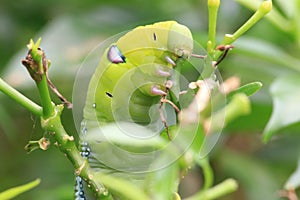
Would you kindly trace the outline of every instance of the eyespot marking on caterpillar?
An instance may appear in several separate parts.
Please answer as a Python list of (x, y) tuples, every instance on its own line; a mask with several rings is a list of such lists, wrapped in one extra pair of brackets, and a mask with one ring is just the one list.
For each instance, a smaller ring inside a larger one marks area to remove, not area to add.
[(126, 62), (126, 58), (125, 57), (121, 52), (119, 48), (115, 45), (112, 45), (109, 49), (107, 55), (108, 59), (113, 63), (117, 64), (120, 63), (124, 63)]

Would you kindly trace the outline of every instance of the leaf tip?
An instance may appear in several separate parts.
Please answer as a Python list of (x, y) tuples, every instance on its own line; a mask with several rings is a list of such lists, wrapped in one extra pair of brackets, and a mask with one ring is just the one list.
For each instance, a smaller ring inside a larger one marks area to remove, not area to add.
[(266, 132), (264, 132), (263, 135), (263, 139), (262, 139), (264, 144), (267, 144), (270, 140), (272, 136), (272, 132), (268, 131)]

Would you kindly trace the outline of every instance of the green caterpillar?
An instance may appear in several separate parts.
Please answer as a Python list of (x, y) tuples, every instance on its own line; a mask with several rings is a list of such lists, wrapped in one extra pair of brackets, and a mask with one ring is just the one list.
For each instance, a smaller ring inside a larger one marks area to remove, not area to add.
[[(123, 36), (114, 44), (107, 48), (90, 82), (84, 112), (84, 118), (88, 120), (97, 120), (100, 124), (103, 124), (115, 121), (113, 113), (118, 111), (118, 108), (124, 108), (128, 105), (130, 116), (135, 123), (148, 124), (150, 119), (148, 115), (149, 108), (154, 104), (158, 103), (161, 96), (165, 94), (164, 82), (172, 75), (172, 70), (179, 58), (189, 58), (193, 49), (193, 41), (191, 32), (188, 28), (174, 21), (158, 22), (151, 25), (137, 27)], [(130, 76), (127, 75), (128, 83), (125, 79), (120, 89), (124, 93), (123, 97), (128, 98), (130, 95), (129, 103), (124, 99), (120, 102), (115, 102), (112, 106), (112, 99), (122, 94), (115, 93), (116, 85), (125, 74), (131, 71)], [(136, 91), (129, 91), (131, 89)]]
[[(163, 126), (157, 127), (157, 122), (161, 124), (161, 117), (158, 113), (158, 106), (162, 97), (168, 95), (168, 91), (166, 87), (166, 81), (172, 77), (174, 67), (176, 67), (178, 61), (187, 59), (192, 55), (193, 47), (193, 39), (190, 30), (185, 26), (173, 21), (157, 22), (152, 25), (140, 26), (129, 32), (120, 38), (114, 43), (107, 47), (89, 83), (84, 110), (84, 119), (82, 125), (82, 132), (84, 136), (110, 123), (122, 121), (128, 123), (136, 124), (147, 127), (154, 127), (155, 131), (162, 131)], [(88, 158), (92, 167), (104, 173), (117, 174), (123, 177), (133, 179), (142, 179), (142, 177), (133, 173), (124, 173), (127, 169), (133, 168), (127, 171), (134, 172), (134, 163), (150, 164), (152, 160), (145, 156), (140, 157), (121, 151), (117, 151), (114, 145), (108, 144), (102, 141), (96, 144), (96, 149), (90, 148), (90, 143), (85, 141), (83, 136), (82, 149), (82, 156)], [(85, 199), (82, 189), (82, 179), (77, 176), (76, 183), (76, 199)], [(135, 136), (139, 134), (135, 132)]]

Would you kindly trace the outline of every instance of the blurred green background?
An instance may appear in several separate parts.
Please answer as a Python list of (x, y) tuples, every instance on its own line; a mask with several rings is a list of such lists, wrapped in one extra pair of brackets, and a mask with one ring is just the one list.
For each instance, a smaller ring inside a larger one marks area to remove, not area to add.
[[(189, 0), (183, 1), (175, 0), (153, 1), (139, 0), (109, 0), (94, 1), (46, 0), (42, 1), (24, 0), (15, 1), (1, 0), (0, 5), (0, 71), (1, 77), (36, 102), (40, 102), (33, 82), (29, 77), (25, 69), (20, 62), (26, 55), (27, 51), (26, 46), (31, 38), (36, 39), (42, 37), (42, 46), (52, 63), (49, 74), (56, 85), (68, 99), (72, 99), (72, 90), (76, 71), (87, 54), (102, 41), (110, 36), (137, 26), (165, 20), (176, 20), (190, 28), (198, 42), (205, 45), (207, 38), (207, 2), (203, 0)], [(235, 47), (223, 63), (219, 66), (224, 80), (233, 75), (240, 77), (243, 84), (253, 81), (261, 81), (264, 85), (262, 90), (252, 98), (252, 113), (235, 121), (227, 127), (211, 155), (212, 164), (216, 174), (215, 179), (216, 183), (231, 177), (236, 178), (240, 185), (239, 191), (222, 199), (231, 199), (255, 200), (260, 199), (277, 199), (277, 193), (284, 185), (297, 166), (297, 160), (299, 156), (299, 123), (295, 122), (286, 124), (291, 126), (278, 129), (277, 134), (269, 143), (263, 145), (262, 138), (262, 133), (272, 113), (272, 98), (270, 92), (270, 85), (284, 75), (299, 73), (300, 66), (298, 60), (300, 47), (298, 29), (283, 30), (266, 19), (260, 22), (235, 43)], [(15, 199), (72, 199), (74, 180), (74, 174), (71, 164), (57, 148), (53, 146), (45, 152), (38, 150), (30, 154), (26, 154), (24, 147), (29, 140), (39, 139), (42, 135), (39, 120), (0, 92), (0, 191), (28, 182), (36, 178), (42, 178), (42, 183), (38, 187)], [(253, 12), (233, 0), (221, 1), (218, 19), (218, 34), (220, 42), (224, 34), (233, 32), (246, 21)], [(201, 186), (201, 169), (193, 169), (181, 183), (180, 191), (183, 197), (197, 191)], [(278, 0), (273, 3), (280, 13), (290, 21), (298, 17), (286, 11), (293, 8), (295, 13), (300, 12), (297, 8), (291, 7), (293, 3), (299, 5), (298, 0), (289, 1), (288, 6)], [(77, 137), (77, 133), (71, 111), (65, 109), (62, 119), (67, 131)], [(286, 110), (293, 109), (292, 105), (285, 104)], [(54, 95), (55, 102), (60, 102)]]

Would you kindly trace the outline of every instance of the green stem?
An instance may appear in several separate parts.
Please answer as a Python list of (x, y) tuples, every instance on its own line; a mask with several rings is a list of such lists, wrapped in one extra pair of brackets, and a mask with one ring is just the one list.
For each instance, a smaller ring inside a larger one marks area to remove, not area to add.
[[(233, 34), (226, 34), (222, 42), (223, 45), (230, 45), (242, 35), (246, 32), (260, 20), (267, 14), (272, 10), (272, 2), (271, 0), (267, 0), (263, 2), (262, 2), (259, 8), (258, 9), (250, 19), (244, 24)], [(214, 58), (218, 58), (222, 53), (221, 51), (217, 51), (213, 57)]]
[(35, 187), (40, 184), (40, 179), (36, 179), (36, 180), (26, 184), (19, 186), (14, 187), (7, 190), (1, 193), (0, 194), (0, 199), (8, 199), (6, 200), (14, 198), (23, 193)]
[(31, 50), (30, 53), (34, 62), (38, 64), (37, 68), (33, 69), (35, 73), (40, 75), (42, 77), (39, 79), (33, 79), (36, 83), (40, 96), (41, 100), (41, 104), (43, 108), (43, 117), (46, 118), (51, 116), (54, 112), (54, 105), (52, 104), (50, 95), (48, 87), (47, 76), (47, 67), (49, 66), (43, 66), (48, 64), (42, 60), (45, 59), (45, 55), (43, 51), (39, 48), (41, 42), (41, 38), (40, 37), (36, 43), (34, 43), (32, 39), (27, 47)]
[[(300, 24), (299, 19), (300, 15), (299, 12), (295, 12), (295, 16), (293, 22), (294, 22), (295, 30), (296, 31), (293, 31), (295, 35), (296, 40), (299, 48), (300, 46)], [(297, 9), (295, 10), (299, 11), (300, 9), (300, 2), (298, 1), (296, 1), (296, 3)]]
[(225, 195), (233, 192), (237, 190), (238, 186), (237, 182), (235, 180), (231, 179), (228, 179), (208, 190), (199, 192), (192, 196), (184, 200), (211, 200), (216, 199)]
[(262, 3), (258, 9), (250, 19), (244, 24), (233, 34), (226, 34), (225, 36), (222, 44), (226, 45), (231, 44), (238, 38), (242, 35), (258, 22), (261, 19), (267, 14), (271, 11), (272, 7), (272, 1), (268, 0)]
[(215, 42), (216, 36), (216, 31), (217, 19), (218, 11), (220, 3), (220, 0), (208, 0), (208, 5), (209, 19), (208, 36), (207, 50), (210, 55), (212, 56), (214, 51), (216, 40)]
[(80, 175), (83, 179), (87, 181), (91, 188), (97, 195), (98, 197), (103, 196), (107, 196), (108, 194), (104, 195), (106, 190), (102, 184), (95, 180), (96, 174), (90, 167), (86, 159), (81, 156), (79, 151), (77, 148), (73, 137), (68, 135), (65, 130), (61, 122), (60, 117), (63, 109), (63, 105), (59, 105), (55, 107), (53, 115), (47, 118), (42, 117), (41, 122), (42, 128), (49, 133), (51, 133), (50, 136), (54, 137), (56, 141), (59, 148), (70, 161), (74, 167), (77, 175)]
[(46, 74), (47, 67), (45, 63), (45, 56), (43, 51), (39, 49), (39, 45), (41, 41), (40, 39), (35, 43), (31, 40), (28, 48), (30, 49), (29, 54), (24, 62), (29, 72), (36, 83), (41, 99), (42, 108), (37, 105), (28, 99), (6, 83), (0, 78), (0, 90), (15, 100), (33, 113), (41, 117), (41, 125), (43, 129), (48, 133), (50, 137), (54, 137), (56, 142), (55, 143), (64, 154), (71, 162), (75, 169), (76, 175), (80, 175), (83, 179), (87, 181), (91, 188), (97, 195), (101, 200), (104, 196), (106, 199), (110, 197), (108, 193), (104, 187), (99, 181), (95, 180), (96, 174), (90, 167), (86, 159), (83, 158), (78, 150), (73, 137), (68, 135), (65, 130), (61, 122), (61, 114), (64, 106), (62, 105), (55, 106), (51, 101)]
[(49, 117), (53, 114), (54, 110), (54, 106), (51, 101), (50, 93), (49, 93), (47, 77), (48, 63), (44, 51), (39, 47), (41, 43), (41, 39), (40, 37), (36, 43), (34, 43), (32, 38), (27, 46), (29, 50), (27, 55), (25, 59), (22, 60), (22, 64), (26, 67), (31, 77), (35, 82), (39, 91), (42, 106), (43, 110), (43, 117), (45, 118)]
[(44, 115), (41, 119), (41, 125), (44, 130), (48, 132), (51, 132), (51, 135), (53, 135), (58, 143), (58, 147), (64, 152), (74, 166), (75, 168), (79, 168), (85, 161), (84, 160), (80, 155), (80, 154), (73, 141), (73, 138), (67, 134), (64, 128), (61, 123), (60, 116), (63, 109), (63, 105), (59, 105), (55, 107), (53, 115), (50, 117), (44, 117)]
[[(272, 8), (272, 12), (271, 12), (265, 17), (269, 20), (276, 26), (283, 31), (288, 32), (289, 32), (292, 30), (292, 26), (289, 20), (286, 19), (276, 8)], [(252, 10), (256, 10), (259, 5), (261, 2), (262, 1), (256, 0), (250, 0), (252, 1), (246, 0), (234, 0), (236, 1), (242, 5)], [(298, 19), (300, 18), (296, 18), (294, 19)]]
[(61, 114), (64, 106), (62, 105), (55, 106), (51, 101), (48, 85), (47, 78), (48, 62), (44, 53), (39, 47), (41, 40), (41, 38), (35, 43), (31, 40), (28, 46), (30, 55), (27, 55), (26, 59), (24, 62), (28, 70), (36, 84), (40, 95), (43, 112), (41, 118), (41, 125), (43, 129), (48, 133), (50, 137), (54, 137), (57, 145), (70, 161), (74, 167), (77, 175), (80, 175), (83, 179), (87, 181), (90, 186), (97, 195), (98, 196), (106, 196), (108, 195), (103, 195), (105, 190), (104, 186), (93, 178), (96, 176), (95, 172), (91, 169), (86, 159), (83, 158), (77, 148), (73, 137), (68, 135), (65, 130), (61, 122)]
[(42, 116), (43, 111), (42, 107), (39, 106), (19, 92), (8, 84), (2, 79), (0, 77), (0, 91), (1, 91), (5, 94), (13, 99), (18, 103), (24, 107), (32, 113), (37, 116)]
[(213, 171), (209, 163), (209, 161), (207, 157), (203, 159), (200, 159), (196, 158), (196, 161), (199, 166), (201, 166), (201, 167), (203, 171), (204, 181), (203, 190), (207, 190), (208, 189), (213, 185), (214, 177)]
[(46, 76), (45, 74), (42, 75), (42, 79), (41, 81), (37, 81), (36, 84), (39, 91), (40, 96), (41, 100), (41, 104), (43, 108), (43, 117), (45, 118), (49, 117), (53, 114), (54, 110), (54, 107), (51, 101), (50, 93), (49, 92), (48, 85), (47, 81)]

